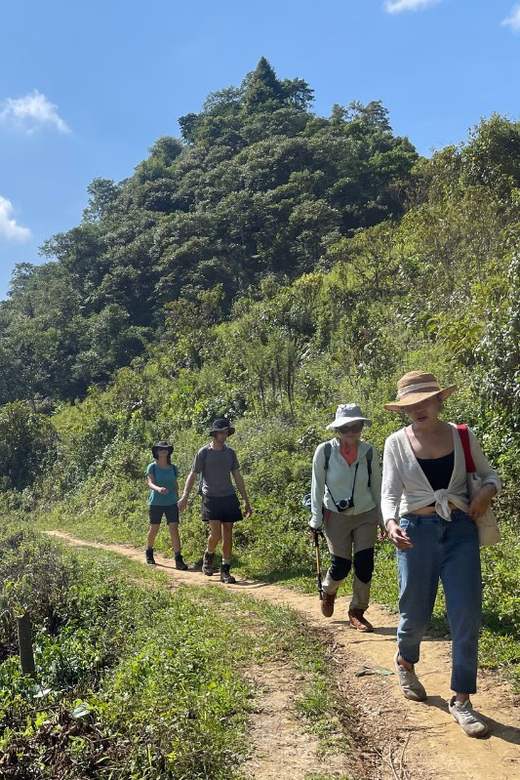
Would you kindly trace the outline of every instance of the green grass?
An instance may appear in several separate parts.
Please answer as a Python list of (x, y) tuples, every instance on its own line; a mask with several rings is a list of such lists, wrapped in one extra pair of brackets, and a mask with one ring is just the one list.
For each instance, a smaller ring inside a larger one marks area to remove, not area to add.
[[(351, 738), (336, 717), (337, 699), (332, 696), (325, 648), (309, 632), (298, 615), (288, 609), (221, 588), (173, 587), (166, 574), (103, 551), (85, 548), (73, 552), (27, 528), (10, 534), (4, 529), (0, 536), (6, 582), (16, 583), (20, 571), (26, 576), (24, 588), (2, 586), (1, 596), (3, 615), (13, 618), (22, 601), (33, 616), (37, 682), (21, 676), (16, 655), (11, 651), (0, 665), (0, 748), (8, 761), (16, 761), (35, 780), (59, 776), (65, 780), (89, 776), (103, 780), (242, 780), (241, 765), (248, 753), (247, 726), (257, 692), (247, 672), (252, 666), (279, 661), (299, 676), (302, 693), (296, 708), (303, 724), (321, 738), (323, 751), (348, 747)], [(9, 648), (9, 618), (0, 623), (0, 647)], [(45, 592), (52, 594), (44, 605), (38, 583), (45, 579)], [(325, 724), (335, 723), (335, 740)]]

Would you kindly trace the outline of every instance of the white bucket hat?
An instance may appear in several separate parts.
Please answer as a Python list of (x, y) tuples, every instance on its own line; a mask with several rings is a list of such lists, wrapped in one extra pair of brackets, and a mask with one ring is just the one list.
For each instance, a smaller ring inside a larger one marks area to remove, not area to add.
[(363, 415), (358, 404), (341, 404), (337, 407), (336, 416), (333, 422), (326, 426), (327, 429), (335, 429), (356, 421), (363, 421), (368, 426), (372, 426), (372, 421), (364, 416)]

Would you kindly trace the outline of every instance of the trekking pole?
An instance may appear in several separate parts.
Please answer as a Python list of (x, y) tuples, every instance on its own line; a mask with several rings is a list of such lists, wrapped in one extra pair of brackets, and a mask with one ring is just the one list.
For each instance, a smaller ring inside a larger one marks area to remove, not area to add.
[(319, 594), (319, 599), (322, 600), (323, 598), (323, 592), (321, 571), (321, 567), (319, 547), (319, 541), (320, 531), (316, 530), (313, 530), (314, 536), (314, 541), (316, 560), (317, 578), (317, 582)]

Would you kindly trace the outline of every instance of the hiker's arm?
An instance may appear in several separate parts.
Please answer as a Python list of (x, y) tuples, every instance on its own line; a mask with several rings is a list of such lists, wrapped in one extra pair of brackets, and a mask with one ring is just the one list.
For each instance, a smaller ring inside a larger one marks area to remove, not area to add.
[(185, 483), (183, 493), (181, 497), (178, 502), (178, 509), (182, 512), (186, 508), (188, 501), (188, 497), (190, 493), (194, 483), (198, 475), (197, 473), (192, 471), (188, 476)]
[(371, 480), (370, 491), (376, 505), (378, 516), (378, 521), (380, 529), (380, 538), (386, 538), (387, 534), (381, 510), (381, 471), (378, 451), (372, 446)]
[(316, 530), (320, 529), (323, 523), (323, 504), (325, 489), (325, 455), (323, 445), (319, 445), (314, 454), (312, 468), (311, 495), (311, 518), (309, 524), (312, 530)]
[(404, 487), (403, 480), (400, 473), (396, 457), (388, 440), (385, 443), (383, 458), (383, 471), (381, 504), (382, 514), (388, 538), (398, 549), (407, 549), (413, 546), (405, 530), (401, 528), (398, 519), (400, 502)]
[(245, 486), (243, 478), (239, 469), (232, 472), (233, 478), (240, 494), (244, 502), (245, 507), (245, 511), (246, 517), (251, 517), (252, 512)]
[(472, 500), (467, 512), (468, 515), (474, 519), (480, 518), (487, 510), (497, 492), (495, 484), (485, 483), (481, 488), (477, 494)]
[[(395, 441), (390, 436), (385, 443), (383, 454), (382, 485), (381, 490), (381, 512), (386, 529), (389, 533), (392, 519), (398, 525), (398, 521), (401, 499), (404, 488), (404, 481), (399, 467), (401, 459), (400, 453)], [(393, 450), (397, 448), (397, 453)]]
[(165, 487), (161, 487), (154, 484), (151, 473), (147, 475), (147, 482), (150, 489), (151, 490), (157, 492), (162, 495), (166, 495), (168, 493), (168, 489)]
[(500, 491), (501, 485), (499, 477), (496, 471), (490, 465), (475, 435), (468, 429), (470, 441), (470, 449), (475, 465), (476, 471), (482, 479), (482, 486), (479, 492), (472, 500), (467, 513), (474, 519), (482, 516), (488, 508), (492, 500)]
[(501, 490), (501, 482), (497, 472), (490, 464), (475, 434), (468, 428), (470, 443), (470, 449), (475, 465), (476, 471), (483, 481), (483, 486), (489, 486), (491, 485), (495, 487), (495, 495), (499, 494)]

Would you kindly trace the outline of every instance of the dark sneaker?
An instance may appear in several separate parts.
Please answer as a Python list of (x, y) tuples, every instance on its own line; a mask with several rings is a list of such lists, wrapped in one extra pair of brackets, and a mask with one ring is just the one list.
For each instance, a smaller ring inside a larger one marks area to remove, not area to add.
[(182, 555), (177, 555), (179, 556), (175, 556), (175, 569), (185, 571), (189, 569), (187, 565), (184, 561)]
[(407, 669), (398, 663), (399, 651), (397, 651), (394, 657), (394, 665), (397, 672), (398, 678), (402, 693), (407, 699), (415, 701), (422, 701), (426, 700), (427, 696), (425, 689), (415, 674), (414, 667), (410, 670)]
[(153, 548), (146, 548), (145, 555), (147, 564), (156, 565), (154, 558), (153, 552)]
[(210, 553), (206, 551), (203, 558), (202, 573), (208, 576), (212, 576), (214, 572), (213, 562), (214, 560), (214, 553)]
[(230, 564), (222, 564), (220, 571), (220, 581), (226, 584), (235, 584), (236, 580), (230, 573)]
[(350, 626), (355, 629), (361, 632), (369, 633), (375, 631), (372, 625), (364, 616), (364, 610), (355, 608), (356, 609), (349, 610), (348, 614), (349, 618)]
[(333, 615), (336, 596), (336, 594), (331, 594), (324, 592), (322, 594), (321, 606), (321, 610), (322, 614), (326, 617), (330, 617)]
[(479, 715), (473, 711), (472, 705), (469, 699), (464, 702), (459, 702), (454, 696), (449, 703), (449, 712), (467, 736), (478, 738), (485, 736), (488, 732), (488, 728)]

